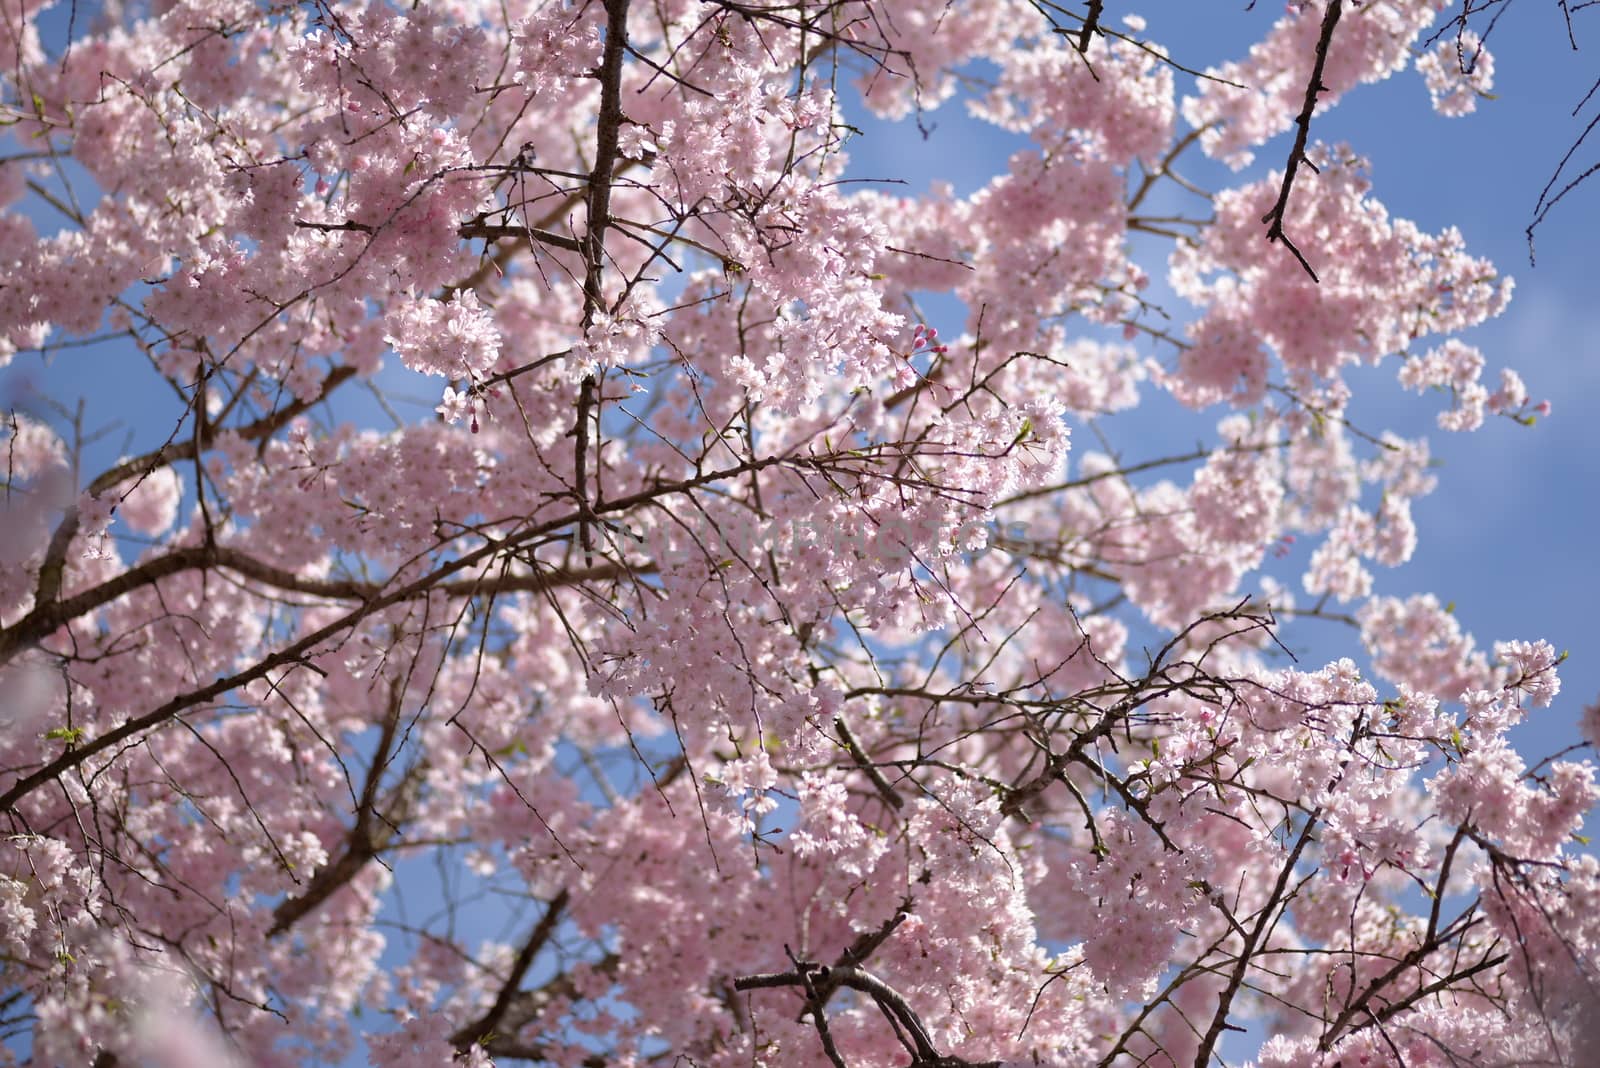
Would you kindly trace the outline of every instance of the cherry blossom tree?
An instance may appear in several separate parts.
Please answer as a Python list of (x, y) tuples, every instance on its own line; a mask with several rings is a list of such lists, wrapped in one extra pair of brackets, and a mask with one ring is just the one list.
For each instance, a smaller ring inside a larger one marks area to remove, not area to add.
[[(72, 13), (60, 47), (41, 43), (41, 0), (3, 0), (0, 365), (75, 343), (115, 343), (166, 381), (165, 444), (94, 471), (61, 420), (21, 403), (6, 415), (0, 585), (0, 1017), (7, 1063), (78, 1065), (742, 1065), (1445, 1065), (1589, 1064), (1600, 1045), (1600, 865), (1574, 838), (1597, 793), (1591, 765), (1569, 753), (1535, 763), (1509, 746), (1507, 730), (1558, 695), (1558, 651), (1536, 639), (1477, 646), (1436, 598), (1377, 596), (1372, 575), (1418, 550), (1411, 503), (1434, 488), (1426, 428), (1365, 427), (1351, 413), (1350, 368), (1392, 367), (1400, 389), (1437, 392), (1443, 433), (1542, 415), (1520, 378), (1454, 335), (1502, 311), (1511, 285), (1461, 239), (1390, 215), (1355, 149), (1319, 143), (1315, 118), (1355, 87), (1414, 68), (1441, 113), (1469, 111), (1493, 76), (1486, 51), (1466, 63), (1434, 0), (1296, 2), (1231, 64), (1197, 73), (1127, 12), (1017, 0), (456, 0), (450, 2), (186, 0)], [(960, 103), (1024, 144), (974, 193), (849, 180), (853, 114), (909, 123)], [(1205, 413), (1212, 437), (1186, 454), (1124, 453), (1096, 434), (1162, 401)], [(1286, 631), (1340, 626), (1351, 657), (1316, 667), (1284, 656)], [(1241, 167), (1264, 162), (1209, 190), (1186, 177), (1204, 155)], [(1153, 275), (1190, 307), (1157, 306)]]

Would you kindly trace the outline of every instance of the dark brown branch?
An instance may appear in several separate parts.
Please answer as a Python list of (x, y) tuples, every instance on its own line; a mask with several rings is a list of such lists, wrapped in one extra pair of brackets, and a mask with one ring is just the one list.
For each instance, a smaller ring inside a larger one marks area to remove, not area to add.
[[(610, 202), (621, 125), (624, 119), (620, 98), (622, 69), (627, 47), (627, 19), (629, 0), (604, 0), (608, 24), (600, 72), (601, 96), (597, 119), (596, 156), (587, 191), (587, 221), (581, 249), (585, 263), (584, 306), (580, 329), (585, 336), (604, 306), (603, 280), (605, 232), (610, 222)], [(580, 386), (575, 432), (574, 486), (579, 510), (578, 526), (579, 542), (587, 554), (592, 548), (591, 520), (592, 515), (588, 485), (589, 424), (596, 404), (598, 376), (587, 373)]]
[[(548, 1060), (551, 1052), (539, 1043), (519, 1040), (516, 1035), (529, 1025), (557, 998), (573, 1001), (582, 999), (570, 972), (563, 971), (535, 989), (518, 991), (514, 993), (495, 1034), (478, 1042), (494, 1059)], [(610, 953), (589, 965), (592, 974), (613, 978), (622, 958), (616, 953)], [(597, 1068), (605, 1063), (603, 1058), (593, 1056), (581, 1063), (591, 1068)]]
[[(1096, 23), (1093, 31), (1101, 36), (1121, 41), (1144, 52), (1159, 62), (1179, 72), (1205, 82), (1211, 82), (1240, 90), (1247, 90), (1248, 86), (1218, 76), (1208, 71), (1189, 67), (1172, 58), (1165, 49), (1157, 47), (1136, 37)], [(1070, 38), (1081, 33), (1080, 29), (1060, 25), (1056, 22), (1055, 14), (1082, 24), (1086, 21), (1085, 17), (1050, 0), (1030, 0), (1031, 5), (1050, 23), (1051, 32), (1065, 38)], [(1103, 5), (1096, 3), (1096, 10)]]
[(1200, 448), (1186, 454), (1176, 455), (1106, 470), (1068, 481), (1019, 492), (998, 502), (998, 507), (1041, 497), (1049, 496), (1068, 490), (1083, 487), (1106, 479), (1123, 477), (1162, 467), (1205, 460), (1219, 452), (1234, 453), (1264, 452), (1286, 447), (1291, 443), (1287, 441), (1275, 441), (1252, 445), (1235, 445), (1220, 449)]
[[(214, 544), (179, 548), (135, 566), (98, 585), (67, 598), (39, 606), (10, 627), (0, 629), (0, 665), (10, 660), (19, 650), (43, 639), (57, 628), (120, 597), (184, 571), (222, 568), (279, 590), (338, 600), (370, 601), (384, 594), (386, 583), (304, 577), (255, 558), (241, 551)], [(590, 581), (621, 577), (631, 571), (647, 573), (655, 569), (650, 564), (631, 569), (625, 565), (611, 564), (574, 571), (558, 571), (444, 583), (434, 588), (451, 596), (471, 596), (491, 593), (534, 592)]]
[(1261, 218), (1268, 226), (1266, 240), (1280, 242), (1290, 251), (1314, 282), (1320, 281), (1316, 272), (1302, 253), (1284, 231), (1283, 223), (1292, 188), (1299, 166), (1303, 162), (1314, 169), (1305, 155), (1311, 121), (1319, 94), (1328, 90), (1322, 79), (1334, 31), (1342, 13), (1342, 0), (1328, 0), (1316, 49), (1314, 67), (1308, 80), (1302, 110), (1295, 120), (1296, 134), (1294, 143), (1289, 153), (1278, 198), (1272, 209)]
[(299, 219), (295, 219), (296, 226), (303, 228), (316, 230), (322, 232), (355, 232), (369, 234), (375, 233), (377, 228), (371, 225), (350, 220), (332, 223), (310, 221)]
[[(457, 235), (464, 240), (480, 239), (490, 241), (509, 239), (524, 239), (574, 252), (583, 251), (579, 241), (537, 227), (516, 225), (498, 225), (479, 220), (461, 224), (457, 229)], [(374, 235), (380, 228), (367, 224), (348, 220), (335, 223), (317, 222), (295, 219), (296, 226), (326, 232), (355, 232)]]
[(1089, 0), (1087, 7), (1087, 13), (1082, 25), (1077, 47), (1080, 54), (1086, 54), (1095, 32), (1099, 29), (1098, 21), (1102, 12), (1103, 0)]
[(273, 922), (267, 933), (269, 939), (280, 936), (301, 919), (321, 906), (338, 890), (353, 880), (380, 851), (383, 845), (366, 834), (358, 835), (353, 833), (346, 848), (332, 864), (318, 870), (305, 892), (283, 900), (273, 911)]
[(841, 716), (835, 717), (834, 723), (841, 741), (851, 756), (856, 765), (869, 779), (881, 797), (895, 809), (900, 809), (905, 801), (871, 761)]
[[(910, 1044), (914, 1052), (913, 1068), (931, 1068), (935, 1066), (970, 1066), (974, 1068), (998, 1068), (999, 1062), (971, 1062), (962, 1058), (942, 1055), (934, 1046), (920, 1018), (901, 994), (881, 979), (858, 966), (823, 967), (811, 962), (797, 961), (795, 970), (782, 973), (767, 973), (735, 978), (733, 986), (736, 991), (797, 986), (808, 993), (808, 1002), (815, 997), (815, 983), (826, 983), (836, 987), (846, 987), (870, 995), (888, 1020), (910, 1036)], [(821, 1028), (819, 1006), (815, 1011)]]
[(495, 225), (484, 222), (474, 222), (461, 225), (456, 232), (464, 239), (480, 239), (491, 241), (510, 239), (525, 239), (535, 241), (541, 244), (574, 252), (582, 252), (582, 244), (575, 239), (530, 226), (510, 225)]
[(392, 685), (386, 715), (361, 794), (356, 805), (354, 824), (347, 837), (344, 850), (334, 862), (319, 869), (303, 892), (285, 899), (275, 907), (268, 938), (277, 937), (320, 906), (339, 889), (355, 878), (368, 862), (380, 854), (397, 834), (419, 780), (413, 768), (395, 792), (398, 796), (385, 813), (378, 814), (378, 793), (382, 780), (394, 757), (401, 719), (401, 688)]
[[(484, 1046), (486, 1052), (497, 1062), (507, 1060), (519, 1060), (537, 1062), (552, 1061), (552, 1051), (542, 1045), (517, 1042), (496, 1037)], [(580, 1068), (606, 1068), (608, 1062), (606, 1058), (598, 1054), (592, 1054), (577, 1062)]]
[[(1576, 152), (1600, 123), (1600, 114), (1596, 114), (1570, 146), (1559, 162), (1539, 197), (1534, 210), (1534, 217), (1525, 231), (1529, 247), (1530, 265), (1535, 263), (1534, 231), (1542, 224), (1552, 209), (1570, 193), (1592, 176), (1600, 172), (1600, 163), (1592, 165), (1567, 182), (1553, 197), (1552, 190)], [(1596, 81), (1591, 93), (1600, 88), (1600, 81)]]
[(456, 1031), (450, 1040), (458, 1051), (466, 1052), (474, 1043), (487, 1040), (499, 1027), (520, 991), (521, 984), (538, 954), (548, 942), (570, 899), (569, 891), (563, 888), (549, 904), (546, 911), (523, 944), (492, 1005), (478, 1019)]
[[(1439, 920), (1442, 902), (1446, 892), (1454, 857), (1466, 832), (1458, 827), (1444, 853), (1432, 893), (1432, 901), (1427, 929), (1424, 937), (1415, 948), (1403, 956), (1387, 971), (1370, 982), (1362, 995), (1349, 1002), (1344, 1010), (1325, 1030), (1318, 1049), (1328, 1050), (1354, 1018), (1363, 1013), (1371, 1015), (1368, 1005), (1374, 997), (1409, 968), (1419, 965), (1431, 953), (1440, 947)], [(1447, 937), (1454, 937), (1464, 933), (1473, 923), (1458, 928), (1459, 918), (1447, 928)]]
[(1352, 1030), (1357, 1032), (1368, 1026), (1381, 1026), (1395, 1016), (1430, 996), (1449, 989), (1481, 973), (1499, 967), (1511, 958), (1508, 952), (1491, 957), (1487, 951), (1480, 960), (1469, 967), (1452, 973), (1422, 987), (1403, 998), (1374, 1013), (1368, 1010), (1369, 1022)]
[(796, 961), (796, 970), (804, 990), (809, 1011), (820, 1042), (826, 1055), (835, 1068), (848, 1068), (832, 1037), (824, 1007), (825, 997), (817, 987), (815, 969), (801, 962)]
[[(498, 554), (571, 526), (578, 518), (570, 514), (536, 525), (504, 539), (489, 539), (483, 546), (439, 567), (408, 584), (365, 603), (243, 670), (171, 699), (146, 714), (130, 719), (94, 739), (72, 747), (50, 762), (16, 781), (0, 798), (0, 813), (8, 812), (31, 791), (127, 739), (162, 724), (186, 710), (222, 696), (277, 669), (301, 663), (320, 644), (361, 622), (372, 614), (438, 587), (444, 579), (490, 561)], [(686, 493), (703, 486), (784, 463), (817, 465), (819, 461), (780, 457), (769, 457), (657, 486), (606, 503), (595, 511), (606, 513), (619, 512), (677, 493)]]
[(1213, 1050), (1225, 1029), (1240, 1030), (1227, 1023), (1232, 1001), (1242, 985), (1247, 971), (1254, 959), (1256, 948), (1265, 934), (1276, 908), (1282, 901), (1288, 882), (1305, 847), (1310, 842), (1313, 829), (1320, 818), (1320, 809), (1309, 816), (1289, 855), (1284, 862), (1271, 895), (1261, 908), (1249, 937), (1245, 939), (1225, 988), (1219, 993), (1217, 1010), (1199, 1046), (1194, 1063), (1197, 1068), (1208, 1068)]
[[(103, 472), (86, 488), (89, 495), (96, 496), (128, 479), (146, 475), (161, 467), (197, 458), (200, 450), (209, 447), (217, 428), (207, 423), (189, 440), (181, 443), (173, 441), (159, 449), (124, 461)], [(235, 431), (243, 441), (259, 441), (268, 438), (299, 415), (325, 400), (333, 391), (357, 374), (354, 367), (341, 364), (330, 371), (316, 397), (304, 400), (297, 400)], [(72, 539), (80, 529), (77, 508), (69, 508), (54, 532), (41, 565), (35, 595), (35, 605), (44, 605), (55, 600), (59, 594), (64, 574), (65, 558)]]

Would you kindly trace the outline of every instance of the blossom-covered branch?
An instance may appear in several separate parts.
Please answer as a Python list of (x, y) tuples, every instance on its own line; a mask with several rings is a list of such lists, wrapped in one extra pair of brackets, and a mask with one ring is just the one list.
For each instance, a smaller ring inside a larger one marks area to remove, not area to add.
[[(1559, 698), (1562, 653), (1538, 639), (1478, 645), (1439, 598), (1381, 585), (1429, 540), (1412, 506), (1441, 485), (1425, 428), (1372, 426), (1356, 403), (1390, 367), (1398, 390), (1432, 390), (1440, 432), (1519, 432), (1549, 410), (1518, 374), (1457, 336), (1503, 310), (1511, 286), (1455, 232), (1408, 222), (1354, 149), (1315, 143), (1312, 116), (1408, 64), (1445, 115), (1481, 99), (1493, 67), (1453, 68), (1427, 38), (1437, 3), (1293, 3), (1254, 46), (1215, 69), (1115, 5), (1010, 0), (390, 3), (164, 0), (59, 32), (32, 0), (0, 19), (6, 139), (0, 155), (0, 368), (19, 375), (100, 344), (146, 379), (149, 393), (18, 399), (0, 425), (0, 1063), (471, 1066), (522, 1061), (585, 1068), (1221, 1064), (1255, 1020), (1258, 1066), (1578, 1063), (1595, 1039), (1600, 868), (1575, 836), (1600, 791), (1580, 746), (1535, 763), (1512, 747), (1512, 728)], [(864, 181), (850, 154), (905, 119), (920, 137), (953, 105), (996, 130), (995, 145), (962, 148), (988, 174), (968, 184)], [(1199, 153), (1243, 167), (1276, 134), (1294, 132), (1287, 170), (1200, 184)], [(1192, 442), (1151, 431), (1176, 406), (1201, 415)], [(1326, 664), (1305, 655), (1316, 627), (1344, 643)], [(137, 417), (122, 452), (100, 428)]]

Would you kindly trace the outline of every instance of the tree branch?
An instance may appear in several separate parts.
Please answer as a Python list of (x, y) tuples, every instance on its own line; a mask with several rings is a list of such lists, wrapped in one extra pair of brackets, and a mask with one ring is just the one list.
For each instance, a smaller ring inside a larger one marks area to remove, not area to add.
[[(222, 696), (281, 667), (301, 663), (318, 645), (383, 609), (434, 589), (446, 578), (492, 560), (495, 555), (572, 525), (578, 517), (569, 514), (534, 526), (502, 539), (490, 539), (480, 548), (445, 563), (408, 584), (366, 602), (280, 650), (231, 675), (219, 677), (215, 682), (172, 698), (147, 714), (130, 719), (92, 740), (70, 747), (66, 752), (15, 782), (0, 798), (0, 813), (9, 812), (30, 791), (127, 739), (163, 723), (190, 708)], [(638, 505), (782, 463), (819, 464), (815, 459), (768, 457), (645, 490), (607, 502), (596, 511), (602, 513), (623, 512)]]
[(458, 1051), (465, 1052), (475, 1043), (486, 1040), (497, 1028), (505, 1017), (520, 989), (521, 983), (538, 954), (548, 942), (570, 899), (569, 891), (564, 887), (548, 904), (546, 911), (521, 947), (505, 981), (501, 986), (493, 1003), (478, 1019), (456, 1031), (449, 1039)]
[[(214, 544), (180, 548), (144, 562), (104, 582), (65, 599), (38, 607), (9, 627), (0, 628), (0, 665), (9, 661), (18, 650), (43, 639), (60, 626), (128, 594), (185, 571), (222, 568), (279, 590), (338, 600), (369, 601), (382, 595), (387, 583), (305, 577), (257, 559), (240, 550)], [(609, 564), (573, 571), (556, 570), (546, 573), (506, 576), (492, 580), (470, 580), (441, 584), (433, 589), (451, 596), (471, 596), (491, 593), (534, 592), (655, 569), (646, 563), (633, 568), (620, 564)]]
[[(603, 281), (605, 232), (610, 222), (610, 201), (620, 130), (623, 119), (620, 97), (620, 83), (627, 46), (627, 19), (629, 0), (604, 0), (607, 28), (600, 75), (601, 97), (597, 119), (596, 156), (588, 187), (586, 228), (581, 247), (585, 264), (584, 307), (579, 331), (586, 337), (604, 305)], [(589, 423), (597, 401), (598, 376), (591, 372), (585, 376), (580, 386), (574, 444), (574, 481), (579, 511), (578, 525), (579, 541), (586, 554), (592, 549), (591, 521), (592, 516), (588, 484)]]
[(1334, 30), (1342, 14), (1342, 0), (1328, 0), (1316, 49), (1314, 66), (1307, 83), (1303, 107), (1295, 121), (1296, 135), (1285, 166), (1285, 172), (1277, 201), (1261, 220), (1268, 225), (1266, 237), (1269, 242), (1280, 242), (1291, 252), (1314, 282), (1321, 281), (1305, 257), (1283, 229), (1284, 217), (1297, 171), (1302, 162), (1314, 167), (1305, 156), (1311, 121), (1319, 94), (1327, 90), (1322, 78)]

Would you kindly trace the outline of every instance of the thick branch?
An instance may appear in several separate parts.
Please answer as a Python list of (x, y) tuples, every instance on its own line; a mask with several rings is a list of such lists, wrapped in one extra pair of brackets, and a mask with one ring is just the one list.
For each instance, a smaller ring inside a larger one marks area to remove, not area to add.
[[(597, 119), (596, 156), (588, 187), (586, 228), (581, 247), (585, 263), (584, 302), (581, 330), (585, 336), (604, 306), (603, 281), (605, 231), (610, 223), (610, 201), (622, 119), (620, 92), (622, 68), (627, 46), (627, 19), (629, 0), (604, 0), (607, 20), (605, 47), (600, 71), (601, 97)], [(575, 430), (575, 488), (579, 509), (579, 542), (587, 553), (592, 547), (590, 526), (591, 510), (588, 484), (589, 425), (595, 404), (598, 385), (597, 375), (590, 373), (581, 382)]]
[(856, 765), (869, 779), (881, 797), (895, 809), (900, 809), (904, 804), (904, 800), (871, 761), (842, 717), (836, 717), (834, 723), (840, 738)]
[[(535, 227), (522, 225), (495, 225), (480, 219), (461, 224), (457, 229), (457, 234), (461, 239), (494, 241), (506, 239), (523, 239), (574, 252), (582, 251), (582, 246), (578, 240)], [(324, 232), (354, 232), (375, 235), (381, 227), (349, 220), (333, 223), (295, 219), (296, 227)]]
[[(317, 871), (304, 891), (281, 901), (273, 912), (274, 921), (268, 932), (269, 938), (281, 935), (300, 919), (314, 911), (339, 889), (347, 884), (390, 843), (419, 782), (413, 767), (397, 790), (398, 800), (382, 815), (378, 815), (378, 793), (383, 778), (394, 757), (400, 722), (402, 687), (392, 685), (386, 716), (356, 809), (354, 822), (341, 855), (332, 863)], [(376, 832), (373, 825), (381, 821)]]
[(1102, 12), (1103, 0), (1088, 0), (1087, 13), (1080, 31), (1077, 49), (1080, 54), (1086, 54), (1095, 33), (1098, 29), (1098, 21)]
[(808, 962), (798, 962), (796, 970), (782, 973), (767, 973), (735, 978), (733, 986), (736, 991), (794, 986), (808, 989), (814, 984), (829, 984), (835, 987), (847, 987), (869, 995), (888, 1019), (909, 1035), (914, 1052), (913, 1068), (968, 1065), (974, 1068), (998, 1068), (999, 1062), (970, 1062), (962, 1058), (942, 1055), (932, 1043), (925, 1026), (903, 996), (886, 982), (858, 966), (824, 967)]
[[(578, 518), (569, 514), (532, 527), (504, 539), (489, 539), (485, 545), (439, 567), (408, 584), (369, 601), (245, 669), (172, 699), (146, 714), (127, 721), (92, 740), (75, 745), (39, 769), (19, 779), (0, 798), (0, 813), (12, 811), (15, 805), (32, 790), (114, 746), (145, 731), (162, 724), (190, 708), (218, 698), (281, 667), (302, 663), (320, 644), (350, 628), (376, 612), (438, 587), (446, 578), (490, 561), (498, 554), (572, 525)], [(686, 493), (705, 485), (783, 463), (817, 463), (790, 458), (769, 457), (652, 488), (607, 503), (598, 510), (605, 513), (620, 512), (677, 493)]]
[[(179, 548), (135, 566), (98, 585), (67, 598), (39, 606), (10, 627), (0, 629), (0, 665), (10, 660), (19, 649), (42, 640), (58, 627), (134, 591), (184, 571), (223, 568), (282, 591), (340, 600), (369, 601), (384, 594), (385, 583), (305, 577), (255, 558), (239, 550), (212, 544)], [(573, 571), (557, 571), (442, 584), (434, 589), (455, 596), (470, 596), (488, 593), (529, 592), (622, 576), (630, 571), (626, 566), (614, 564)]]
[(1241, 948), (1227, 985), (1218, 995), (1219, 1003), (1213, 1019), (1200, 1044), (1194, 1062), (1196, 1068), (1208, 1068), (1215, 1045), (1225, 1030), (1238, 1030), (1227, 1023), (1233, 999), (1242, 985), (1246, 973), (1254, 958), (1256, 949), (1264, 935), (1280, 902), (1300, 856), (1311, 839), (1312, 831), (1321, 816), (1320, 809), (1308, 818), (1289, 855), (1284, 862), (1271, 895), (1261, 908), (1253, 928)]
[[(96, 496), (120, 483), (181, 461), (195, 459), (201, 450), (210, 446), (215, 433), (220, 429), (203, 420), (191, 439), (180, 443), (175, 441), (149, 453), (123, 461), (102, 473), (86, 488), (89, 495)], [(234, 431), (243, 441), (258, 441), (268, 438), (296, 417), (323, 401), (337, 388), (357, 374), (354, 366), (342, 365), (330, 371), (316, 397), (292, 402), (247, 426)], [(69, 509), (54, 532), (42, 562), (35, 594), (35, 603), (41, 605), (51, 602), (58, 596), (64, 576), (66, 553), (79, 528), (78, 512), (75, 507)]]
[(466, 1051), (475, 1043), (486, 1039), (497, 1030), (520, 990), (521, 983), (538, 954), (548, 942), (569, 900), (569, 892), (564, 887), (549, 904), (545, 913), (523, 944), (504, 983), (500, 987), (494, 1002), (478, 1019), (456, 1031), (451, 1038), (452, 1044), (460, 1051)]

